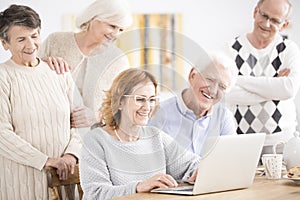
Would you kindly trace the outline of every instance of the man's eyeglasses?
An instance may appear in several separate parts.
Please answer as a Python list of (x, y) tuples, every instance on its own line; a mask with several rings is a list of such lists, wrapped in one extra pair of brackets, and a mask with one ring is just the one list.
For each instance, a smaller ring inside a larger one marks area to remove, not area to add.
[(150, 106), (152, 106), (153, 107), (157, 105), (159, 101), (159, 97), (158, 96), (154, 96), (147, 98), (145, 96), (137, 95), (122, 95), (125, 97), (131, 97), (133, 98), (136, 105), (142, 107), (140, 106), (144, 106), (146, 102), (149, 102)]
[(270, 22), (272, 24), (276, 26), (282, 25), (281, 24), (285, 21), (281, 21), (280, 19), (273, 18), (270, 18), (268, 15), (263, 12), (262, 12), (260, 8), (258, 8), (258, 11), (261, 17), (262, 17), (266, 20)]

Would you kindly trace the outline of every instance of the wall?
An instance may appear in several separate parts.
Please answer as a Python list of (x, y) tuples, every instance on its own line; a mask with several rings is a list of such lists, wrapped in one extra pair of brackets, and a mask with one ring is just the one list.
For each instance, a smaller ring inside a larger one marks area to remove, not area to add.
[[(252, 27), (252, 13), (257, 0), (226, 0), (168, 0), (128, 0), (131, 5), (132, 11), (136, 13), (169, 13), (176, 12), (183, 13), (183, 28), (184, 34), (199, 44), (205, 49), (210, 50), (218, 48), (222, 46), (224, 42), (230, 40), (241, 33), (250, 31)], [(28, 5), (35, 9), (40, 15), (43, 21), (41, 36), (43, 40), (51, 32), (62, 30), (61, 20), (63, 13), (78, 13), (88, 4), (94, 0), (91, 0), (11, 0), (0, 0), (0, 10), (7, 8), (11, 3), (16, 3)], [(300, 20), (295, 20), (300, 18), (300, 2), (297, 0), (292, 0), (294, 7), (294, 11), (292, 17), (292, 26), (287, 32), (294, 41), (300, 46)], [(0, 63), (7, 59), (9, 54), (4, 51), (2, 47), (0, 49)]]

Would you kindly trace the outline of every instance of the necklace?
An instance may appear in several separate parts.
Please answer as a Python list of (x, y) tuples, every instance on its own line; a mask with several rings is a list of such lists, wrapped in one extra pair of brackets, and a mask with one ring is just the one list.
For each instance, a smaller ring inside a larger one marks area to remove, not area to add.
[(114, 127), (114, 132), (116, 136), (120, 142), (123, 142), (123, 140), (122, 140), (117, 132), (117, 131)]
[[(124, 142), (119, 135), (116, 129), (117, 128), (114, 128), (114, 132), (117, 138), (120, 142)], [(136, 138), (137, 141), (139, 137), (140, 136), (132, 136), (124, 132), (127, 136), (130, 136)]]

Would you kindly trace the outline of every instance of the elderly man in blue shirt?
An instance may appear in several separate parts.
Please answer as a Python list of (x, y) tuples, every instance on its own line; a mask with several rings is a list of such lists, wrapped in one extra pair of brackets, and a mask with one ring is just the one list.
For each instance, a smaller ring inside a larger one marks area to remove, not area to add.
[(190, 70), (188, 78), (189, 87), (182, 90), (180, 94), (172, 97), (160, 103), (160, 107), (149, 123), (151, 125), (161, 129), (170, 135), (185, 148), (199, 155), (202, 155), (201, 151), (205, 141), (209, 135), (215, 136), (236, 134), (236, 123), (232, 114), (220, 101), (224, 95), (234, 83), (237, 75), (237, 71), (234, 62), (229, 58), (222, 54), (215, 54), (211, 56), (210, 61), (203, 66), (194, 67)]

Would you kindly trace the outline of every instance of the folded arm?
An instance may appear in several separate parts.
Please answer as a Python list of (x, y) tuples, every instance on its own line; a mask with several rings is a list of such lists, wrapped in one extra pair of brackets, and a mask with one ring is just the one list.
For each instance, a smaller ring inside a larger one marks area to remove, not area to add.
[(284, 54), (282, 54), (282, 66), (276, 77), (268, 77), (264, 76), (260, 77), (244, 76), (239, 76), (237, 81), (237, 85), (243, 88), (249, 92), (253, 93), (269, 100), (284, 100), (292, 98), (295, 96), (299, 88), (300, 82), (300, 51), (296, 45), (290, 44), (286, 50)]
[(236, 85), (229, 91), (231, 92), (226, 93), (226, 94), (224, 98), (225, 102), (230, 104), (233, 105), (253, 105), (258, 104), (262, 102), (270, 100), (255, 93), (250, 92), (243, 88), (237, 85)]
[(238, 77), (237, 84), (237, 86), (239, 86), (244, 89), (248, 92), (253, 93), (266, 99), (267, 100), (285, 100), (291, 98), (295, 96), (299, 88), (299, 78), (300, 76), (296, 77), (295, 75), (290, 75), (287, 77), (262, 77), (242, 76)]

